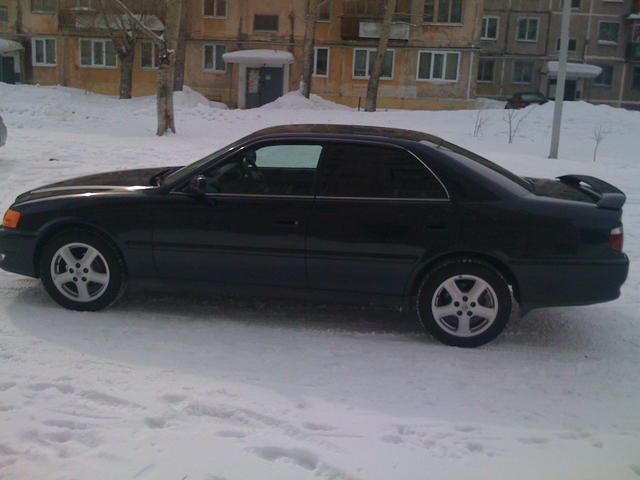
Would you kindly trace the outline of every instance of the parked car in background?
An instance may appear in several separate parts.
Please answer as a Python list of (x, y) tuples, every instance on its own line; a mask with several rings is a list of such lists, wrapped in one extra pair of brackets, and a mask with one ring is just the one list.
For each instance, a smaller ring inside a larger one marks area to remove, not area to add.
[(260, 130), (186, 167), (141, 169), (98, 174), (41, 187), (19, 195), (5, 215), (0, 233), (0, 268), (40, 279), (52, 298), (67, 309), (97, 311), (117, 301), (127, 284), (162, 284), (176, 290), (205, 286), (211, 292), (250, 295), (281, 294), (335, 300), (346, 299), (414, 307), (424, 328), (445, 344), (467, 347), (479, 346), (497, 337), (510, 319), (513, 296), (523, 311), (542, 306), (581, 305), (617, 299), (628, 272), (629, 260), (623, 252), (622, 209), (626, 196), (616, 188), (596, 178), (569, 174), (552, 180), (522, 178), (480, 156), (426, 133), (377, 127), (326, 125), (291, 125)]
[(4, 145), (6, 143), (7, 137), (7, 129), (5, 125), (1, 116), (0, 117), (0, 147)]
[(536, 104), (540, 105), (548, 102), (548, 100), (542, 93), (538, 92), (521, 92), (513, 95), (507, 102), (505, 109), (518, 109), (526, 107), (530, 105)]

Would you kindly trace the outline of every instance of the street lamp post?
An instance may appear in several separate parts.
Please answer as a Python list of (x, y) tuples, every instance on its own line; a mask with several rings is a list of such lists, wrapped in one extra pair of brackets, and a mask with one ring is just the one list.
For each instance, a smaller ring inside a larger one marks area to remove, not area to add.
[(555, 101), (551, 145), (549, 158), (557, 159), (558, 155), (563, 105), (566, 79), (569, 41), (571, 12), (571, 0), (564, 0), (562, 17), (561, 30), (560, 49), (558, 70), (556, 87), (555, 92)]

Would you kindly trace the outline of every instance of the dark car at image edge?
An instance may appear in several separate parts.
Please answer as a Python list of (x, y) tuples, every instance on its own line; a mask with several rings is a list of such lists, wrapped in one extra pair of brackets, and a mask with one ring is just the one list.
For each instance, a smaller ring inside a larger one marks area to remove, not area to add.
[(260, 130), (186, 167), (127, 170), (87, 176), (38, 188), (19, 195), (6, 213), (0, 233), (0, 268), (40, 279), (50, 296), (64, 307), (92, 312), (109, 306), (118, 299), (126, 287), (165, 287), (177, 290), (203, 288), (216, 294), (279, 295), (413, 307), (425, 329), (445, 344), (472, 348), (490, 341), (503, 330), (511, 314), (513, 297), (523, 313), (538, 307), (594, 304), (616, 299), (627, 276), (630, 261), (623, 252), (622, 208), (625, 194), (604, 181), (588, 176), (568, 175), (553, 179), (521, 178), (478, 155), (422, 132), (386, 128), (331, 125), (290, 125)]

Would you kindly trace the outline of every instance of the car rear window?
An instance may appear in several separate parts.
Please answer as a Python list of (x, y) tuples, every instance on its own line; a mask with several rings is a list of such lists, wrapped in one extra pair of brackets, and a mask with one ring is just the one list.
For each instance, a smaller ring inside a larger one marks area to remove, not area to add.
[(544, 98), (541, 94), (535, 93), (523, 93), (522, 95), (521, 93), (521, 98), (526, 101), (536, 101), (543, 100)]

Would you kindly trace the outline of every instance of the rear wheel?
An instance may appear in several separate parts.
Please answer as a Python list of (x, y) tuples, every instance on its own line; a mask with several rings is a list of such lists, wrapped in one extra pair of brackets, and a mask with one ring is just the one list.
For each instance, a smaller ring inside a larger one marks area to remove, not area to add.
[(40, 259), (40, 271), (43, 284), (50, 296), (58, 303), (68, 309), (83, 311), (95, 311), (103, 309), (117, 300), (123, 291), (125, 284), (124, 265), (117, 251), (108, 241), (93, 233), (81, 230), (72, 230), (57, 235), (47, 242), (43, 249)]
[(427, 275), (423, 281), (418, 293), (417, 306), (419, 318), (424, 328), (436, 338), (447, 345), (463, 347), (476, 347), (489, 342), (498, 336), (506, 326), (511, 313), (511, 293), (504, 277), (493, 267), (483, 262), (471, 259), (459, 259), (441, 265)]

